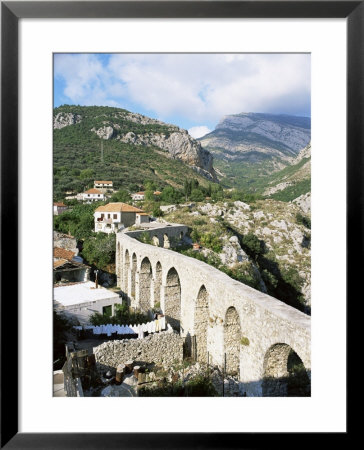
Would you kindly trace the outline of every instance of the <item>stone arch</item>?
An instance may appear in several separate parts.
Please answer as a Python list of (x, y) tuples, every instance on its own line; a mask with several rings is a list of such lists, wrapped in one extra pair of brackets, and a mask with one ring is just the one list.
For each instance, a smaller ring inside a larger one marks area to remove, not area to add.
[(282, 343), (277, 343), (270, 347), (267, 351), (264, 358), (263, 369), (262, 394), (264, 396), (282, 397), (291, 396), (310, 396), (311, 387), (310, 386), (310, 377), (301, 359), (293, 349), (288, 344)]
[(207, 363), (207, 333), (209, 318), (209, 296), (207, 291), (204, 285), (200, 288), (195, 304), (194, 321), (194, 333), (196, 337), (196, 359), (200, 362)]
[(136, 281), (137, 263), (137, 257), (135, 253), (134, 252), (132, 256), (131, 267), (131, 298), (132, 296), (135, 300), (136, 292)]
[(130, 262), (130, 258), (129, 251), (127, 250), (125, 251), (124, 266), (124, 291), (128, 296), (129, 280)]
[(174, 329), (178, 331), (180, 330), (181, 310), (181, 288), (179, 275), (173, 266), (167, 273), (165, 289), (164, 290), (164, 313), (168, 322)]
[(120, 242), (118, 242), (117, 251), (117, 273), (119, 286), (121, 289), (123, 282), (123, 268), (124, 270), (123, 263), (123, 249), (120, 244)]
[(151, 294), (152, 272), (151, 264), (147, 256), (142, 260), (141, 264), (139, 276), (139, 305), (142, 312), (146, 312), (150, 309), (151, 305)]
[(163, 236), (163, 247), (166, 248), (170, 248), (170, 241), (168, 235), (165, 233)]
[(162, 277), (162, 267), (160, 262), (158, 261), (156, 265), (155, 271), (154, 284), (154, 307), (157, 303), (161, 304), (161, 297)]
[(226, 312), (224, 324), (224, 351), (226, 355), (226, 373), (229, 375), (240, 375), (240, 347), (241, 331), (240, 320), (239, 315), (235, 307), (229, 307)]
[(158, 237), (159, 236), (154, 235), (152, 238), (152, 244), (155, 246), (160, 246), (160, 241)]

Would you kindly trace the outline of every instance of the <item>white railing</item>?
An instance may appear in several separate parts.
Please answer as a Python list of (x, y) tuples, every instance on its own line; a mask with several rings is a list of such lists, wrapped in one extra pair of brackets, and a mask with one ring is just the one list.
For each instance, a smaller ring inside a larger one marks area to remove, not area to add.
[(154, 320), (149, 322), (137, 325), (114, 325), (110, 324), (95, 326), (90, 325), (82, 326), (74, 326), (73, 328), (80, 331), (85, 330), (92, 330), (93, 335), (106, 335), (109, 337), (116, 333), (118, 335), (126, 335), (137, 334), (139, 339), (144, 337), (145, 333), (151, 334), (152, 333), (157, 333), (166, 329), (170, 330), (170, 326), (168, 323), (166, 327), (166, 320), (164, 316), (159, 319)]

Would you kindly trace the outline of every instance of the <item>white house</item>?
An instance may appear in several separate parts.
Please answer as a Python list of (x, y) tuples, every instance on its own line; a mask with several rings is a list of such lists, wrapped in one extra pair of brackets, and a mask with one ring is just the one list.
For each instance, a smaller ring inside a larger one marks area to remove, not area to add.
[(100, 180), (98, 181), (94, 181), (94, 188), (101, 190), (105, 194), (108, 190), (111, 191), (113, 190), (113, 182), (111, 181), (104, 181)]
[(135, 193), (131, 195), (132, 199), (132, 200), (137, 201), (144, 200), (145, 196), (145, 192), (141, 191), (136, 193)]
[(106, 199), (105, 195), (104, 194), (101, 190), (93, 188), (86, 191), (82, 194), (82, 200), (87, 203), (90, 203), (96, 201), (105, 201)]
[(57, 202), (53, 204), (54, 209), (53, 211), (54, 215), (57, 215), (67, 210), (69, 208), (62, 202)]
[(145, 223), (149, 223), (149, 215), (147, 213), (143, 212), (138, 212), (140, 213), (136, 213), (135, 224), (138, 225)]
[(99, 207), (94, 211), (95, 227), (95, 232), (104, 232), (106, 233), (117, 232), (120, 227), (127, 227), (136, 224), (137, 220), (137, 215), (139, 215), (138, 219), (139, 223), (149, 222), (149, 217), (143, 210), (122, 202), (118, 202), (116, 203), (111, 203)]
[(115, 304), (121, 304), (122, 300), (119, 295), (109, 290), (99, 286), (96, 288), (95, 282), (90, 281), (74, 283), (70, 285), (58, 286), (54, 286), (54, 309), (59, 312), (63, 313), (70, 318), (78, 320), (81, 325), (88, 325), (90, 316), (96, 312), (102, 314), (114, 315), (114, 310)]

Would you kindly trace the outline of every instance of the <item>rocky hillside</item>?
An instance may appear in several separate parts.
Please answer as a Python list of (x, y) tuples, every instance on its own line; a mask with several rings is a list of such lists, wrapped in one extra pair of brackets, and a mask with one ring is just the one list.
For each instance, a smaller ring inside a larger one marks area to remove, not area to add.
[(224, 271), (230, 276), (261, 291), (266, 292), (284, 302), (306, 312), (310, 312), (311, 294), (311, 277), (310, 266), (311, 250), (310, 211), (297, 202), (286, 203), (271, 199), (257, 201), (250, 205), (241, 201), (218, 203), (200, 203), (190, 207), (183, 206), (177, 207), (162, 219), (187, 224), (192, 228), (191, 236), (193, 241), (199, 241), (202, 250), (187, 250), (187, 254), (198, 258)]
[(181, 161), (204, 177), (212, 181), (216, 181), (216, 176), (213, 166), (213, 158), (209, 151), (202, 148), (200, 143), (191, 137), (186, 130), (181, 129), (177, 126), (164, 123), (158, 120), (117, 108), (100, 107), (62, 106), (54, 110), (53, 126), (56, 145), (61, 139), (65, 129), (71, 127), (84, 134), (91, 134), (99, 140), (113, 141), (117, 144), (129, 144), (138, 153), (137, 147), (148, 147), (161, 150), (164, 156)]
[(274, 173), (266, 179), (266, 183), (267, 187), (262, 194), (283, 201), (292, 201), (300, 196), (309, 195), (311, 188), (311, 144), (310, 144), (301, 150), (296, 158), (293, 158), (290, 165), (283, 169)]
[(215, 156), (215, 165), (219, 172), (221, 180), (227, 185), (254, 190), (259, 190), (264, 184), (264, 178), (268, 175), (284, 168), (292, 163), (302, 149), (308, 145), (311, 139), (310, 118), (284, 115), (278, 115), (251, 113), (241, 113), (241, 114), (225, 116), (212, 132), (199, 139), (203, 147), (209, 150)]

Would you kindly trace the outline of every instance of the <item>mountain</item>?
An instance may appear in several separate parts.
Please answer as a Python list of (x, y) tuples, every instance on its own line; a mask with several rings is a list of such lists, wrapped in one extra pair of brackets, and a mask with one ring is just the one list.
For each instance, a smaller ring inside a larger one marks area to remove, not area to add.
[(248, 188), (253, 191), (262, 191), (265, 177), (292, 164), (293, 160), (311, 141), (310, 118), (285, 115), (279, 115), (256, 113), (242, 113), (223, 117), (214, 130), (206, 135), (199, 139), (203, 147), (208, 150), (214, 155), (217, 172), (221, 181), (226, 185), (231, 187)]
[(266, 179), (266, 188), (263, 193), (266, 196), (283, 201), (293, 201), (298, 197), (310, 193), (311, 189), (311, 144), (302, 149), (296, 158), (292, 159), (291, 164), (283, 169), (274, 173)]
[[(54, 109), (53, 119), (54, 165), (55, 190), (61, 191), (72, 190), (81, 191), (87, 183), (82, 180), (82, 173), (84, 178), (109, 179), (119, 187), (136, 189), (147, 180), (154, 181), (162, 187), (169, 184), (176, 187), (182, 186), (186, 178), (195, 178), (204, 185), (209, 181), (218, 181), (213, 166), (213, 158), (210, 152), (204, 148), (184, 130), (176, 126), (119, 108), (105, 107), (86, 107), (65, 105)], [(62, 186), (56, 183), (62, 178)]]

